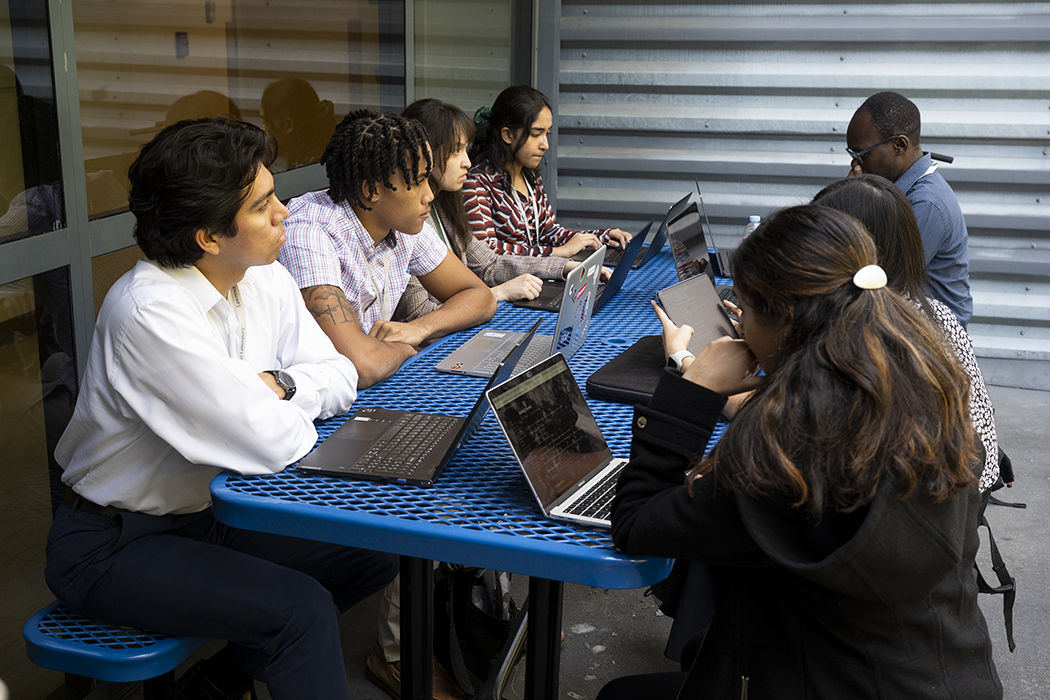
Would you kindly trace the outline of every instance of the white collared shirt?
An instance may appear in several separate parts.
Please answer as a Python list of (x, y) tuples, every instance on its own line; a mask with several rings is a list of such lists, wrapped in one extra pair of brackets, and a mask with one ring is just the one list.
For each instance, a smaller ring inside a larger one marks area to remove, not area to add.
[[(209, 483), (223, 468), (244, 474), (275, 473), (302, 457), (313, 447), (317, 436), (312, 419), (345, 413), (356, 398), (357, 370), (348, 359), (340, 355), (306, 309), (296, 283), (279, 263), (249, 269), (237, 286), (245, 310), (244, 359), (239, 359), (240, 320), (232, 304), (194, 267), (171, 270), (142, 259), (108, 293), (97, 320), (86, 371), (74, 414), (56, 449), (56, 458), (64, 467), (63, 481), (91, 502), (152, 514), (196, 512), (210, 506)], [(261, 371), (283, 368), (295, 378), (297, 390), (291, 401), (283, 401), (257, 376)]]

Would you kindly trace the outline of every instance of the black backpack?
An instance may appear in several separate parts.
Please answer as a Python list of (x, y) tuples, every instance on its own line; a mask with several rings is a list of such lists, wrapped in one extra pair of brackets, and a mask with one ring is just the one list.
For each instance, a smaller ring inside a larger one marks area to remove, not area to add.
[(492, 674), (505, 644), (512, 633), (518, 609), (510, 594), (510, 573), (442, 563), (435, 572), (434, 603), (434, 654), (449, 676), (464, 692), (469, 699), (478, 693)]

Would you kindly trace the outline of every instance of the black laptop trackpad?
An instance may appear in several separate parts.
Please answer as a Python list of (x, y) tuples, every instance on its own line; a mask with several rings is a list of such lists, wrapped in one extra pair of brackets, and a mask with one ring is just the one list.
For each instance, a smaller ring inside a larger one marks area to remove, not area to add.
[(322, 450), (318, 447), (305, 461), (326, 463), (322, 466), (331, 466), (329, 457), (334, 458), (339, 465), (351, 466), (380, 439), (402, 415), (402, 411), (379, 408), (361, 408), (321, 444), (330, 446)]
[(358, 409), (348, 420), (344, 425), (334, 433), (332, 437), (336, 437), (374, 440), (392, 425), (404, 417), (404, 411), (370, 407)]

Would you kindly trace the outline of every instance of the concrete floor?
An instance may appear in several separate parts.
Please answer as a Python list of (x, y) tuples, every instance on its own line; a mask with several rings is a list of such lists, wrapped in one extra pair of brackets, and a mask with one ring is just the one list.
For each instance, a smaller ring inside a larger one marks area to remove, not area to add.
[[(1004, 500), (1027, 503), (1025, 510), (992, 506), (987, 513), (1006, 563), (1019, 584), (1013, 623), (1017, 649), (1012, 655), (1006, 648), (1001, 597), (981, 595), (981, 603), (993, 638), (995, 660), (1009, 700), (1046, 700), (1050, 693), (1050, 596), (1050, 441), (1046, 438), (1050, 421), (1050, 393), (989, 386), (1001, 443), (1013, 459), (1017, 476), (1016, 487), (995, 493)], [(655, 600), (643, 596), (643, 590), (614, 591), (566, 585), (563, 627), (566, 637), (562, 653), (560, 697), (575, 700), (591, 700), (607, 680), (626, 674), (676, 670), (676, 666), (661, 655), (671, 621), (657, 612)], [(12, 700), (65, 700), (61, 674), (36, 668), (24, 658), (16, 616), (24, 609), (33, 612), (52, 598), (41, 583), (43, 532), (33, 533), (24, 546), (34, 542), (33, 554), (3, 561), (0, 605), (13, 621), (1, 629), (0, 676), (9, 686)], [(343, 618), (344, 648), (350, 690), (355, 700), (384, 700), (388, 697), (364, 678), (364, 665), (376, 633), (378, 594), (353, 610)], [(505, 696), (509, 699), (524, 697), (519, 671)], [(524, 599), (528, 578), (518, 576), (513, 582), (517, 600)], [(219, 646), (212, 642), (203, 651), (207, 656)], [(982, 562), (982, 569), (991, 577), (990, 563)], [(261, 688), (260, 698), (269, 700), (269, 695)]]

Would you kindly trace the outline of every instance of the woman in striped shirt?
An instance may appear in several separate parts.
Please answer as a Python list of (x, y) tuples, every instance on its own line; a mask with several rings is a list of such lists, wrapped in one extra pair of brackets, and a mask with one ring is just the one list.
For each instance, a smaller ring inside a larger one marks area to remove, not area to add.
[[(433, 153), (434, 166), (430, 178), (430, 185), (435, 195), (431, 207), (431, 221), (441, 239), (455, 255), (489, 286), (497, 301), (511, 301), (537, 298), (544, 279), (561, 279), (579, 263), (570, 260), (511, 255), (498, 255), (483, 242), (473, 236), (460, 193), (471, 165), (467, 150), (475, 135), (475, 126), (468, 115), (456, 106), (431, 98), (415, 101), (401, 115), (419, 122), (425, 130)], [(432, 311), (442, 304), (425, 290), (413, 276), (409, 282), (394, 313), (394, 319), (407, 322)]]
[(514, 86), (501, 91), (487, 116), (475, 115), (479, 130), (474, 156), (476, 164), (471, 170), (462, 190), (463, 197), (471, 228), (476, 237), (485, 241), (495, 252), (521, 255), (571, 257), (585, 248), (597, 248), (606, 243), (613, 247), (624, 246), (630, 239), (630, 234), (620, 229), (577, 231), (561, 227), (556, 220), (538, 172), (538, 166), (549, 147), (548, 136), (553, 124), (549, 101), (542, 93), (528, 86)]

